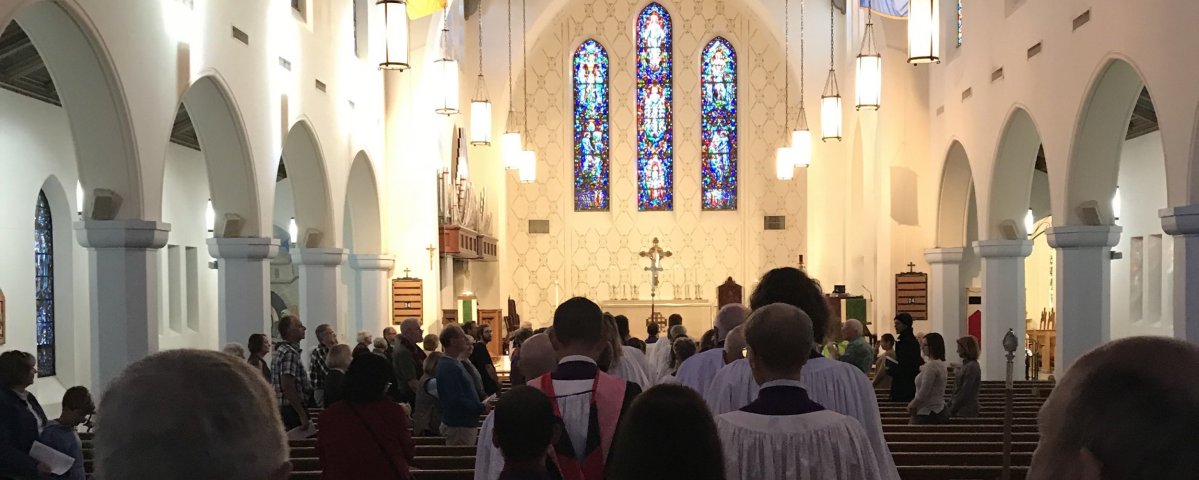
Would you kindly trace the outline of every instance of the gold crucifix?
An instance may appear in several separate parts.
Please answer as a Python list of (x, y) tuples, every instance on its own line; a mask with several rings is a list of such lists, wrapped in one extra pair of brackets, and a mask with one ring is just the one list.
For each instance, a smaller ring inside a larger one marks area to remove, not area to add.
[(430, 269), (431, 271), (434, 267), (434, 261), (436, 249), (431, 243), (426, 249), (429, 253)]
[(644, 268), (644, 270), (651, 273), (651, 297), (655, 297), (657, 289), (659, 285), (659, 275), (664, 269), (661, 265), (662, 259), (673, 256), (672, 252), (663, 250), (659, 245), (659, 239), (655, 237), (652, 242), (652, 247), (646, 251), (639, 252), (639, 257), (648, 258), (650, 262), (650, 266)]

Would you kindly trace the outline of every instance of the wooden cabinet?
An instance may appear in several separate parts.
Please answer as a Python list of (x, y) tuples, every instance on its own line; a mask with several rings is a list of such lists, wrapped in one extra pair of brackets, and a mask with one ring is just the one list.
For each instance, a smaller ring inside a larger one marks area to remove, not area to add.
[(926, 273), (915, 272), (897, 273), (895, 284), (896, 314), (903, 313), (909, 313), (916, 321), (928, 320), (928, 312), (927, 303), (928, 299), (927, 286), (928, 277)]
[(407, 318), (423, 319), (423, 281), (415, 278), (398, 278), (392, 280), (392, 324), (397, 325)]

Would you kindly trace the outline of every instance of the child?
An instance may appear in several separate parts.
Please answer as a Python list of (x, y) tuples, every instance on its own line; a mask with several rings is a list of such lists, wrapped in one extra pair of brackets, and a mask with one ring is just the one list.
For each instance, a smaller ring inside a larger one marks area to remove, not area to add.
[(552, 403), (543, 393), (532, 387), (522, 385), (514, 387), (499, 397), (494, 413), (495, 425), (491, 442), (501, 450), (505, 464), (499, 480), (554, 480), (562, 478), (547, 455), (550, 446), (556, 444), (563, 430), (554, 413)]
[(59, 418), (47, 423), (40, 436), (40, 442), (60, 452), (74, 457), (75, 461), (71, 468), (64, 474), (50, 478), (73, 480), (86, 480), (81, 443), (75, 429), (79, 425), (85, 422), (95, 411), (95, 406), (89, 391), (85, 387), (75, 386), (65, 392), (62, 402), (62, 412)]

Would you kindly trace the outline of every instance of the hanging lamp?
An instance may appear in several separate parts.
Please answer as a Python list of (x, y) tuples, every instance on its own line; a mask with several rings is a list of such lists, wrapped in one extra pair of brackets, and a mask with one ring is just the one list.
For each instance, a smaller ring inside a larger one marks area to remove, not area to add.
[(488, 96), (483, 70), (483, 25), (482, 4), (477, 12), (479, 24), (478, 53), (479, 60), (475, 94), (471, 101), (470, 137), (472, 146), (491, 146), (492, 106)]
[[(784, 35), (785, 39), (784, 70), (784, 105), (785, 109), (784, 122), (784, 132), (786, 132), (788, 124), (790, 120), (789, 109), (790, 105), (789, 94), (790, 93), (789, 86), (789, 8), (790, 0), (784, 0), (785, 20)], [(776, 179), (786, 181), (793, 179), (796, 162), (794, 152), (790, 147), (784, 146), (778, 148), (776, 154)]]
[(409, 28), (407, 10), (407, 4), (405, 0), (377, 0), (375, 9), (380, 12), (383, 21), (385, 34), (383, 51), (379, 64), (379, 69), (403, 71), (409, 69)]
[(800, 91), (798, 119), (796, 123), (796, 130), (791, 131), (791, 148), (797, 167), (805, 168), (811, 165), (812, 157), (812, 134), (809, 128), (805, 106), (805, 27), (804, 22), (805, 0), (800, 0)]
[(940, 47), (939, 0), (911, 0), (909, 6), (908, 31), (908, 49), (909, 55), (908, 62), (913, 64), (932, 63), (940, 63), (939, 53)]
[[(522, 74), (523, 80), (522, 95), (523, 99), (522, 104), (527, 112), (528, 75), (527, 66), (528, 60), (527, 37), (527, 12), (526, 10), (527, 0), (522, 0)], [(532, 183), (536, 181), (537, 177), (537, 164), (536, 153), (531, 149), (521, 151), (521, 157), (519, 178), (522, 183)], [(524, 121), (524, 131), (528, 133), (528, 116), (526, 112), (523, 119)]]
[(867, 4), (868, 16), (861, 49), (857, 59), (856, 108), (860, 110), (864, 109), (877, 111), (881, 105), (882, 67), (882, 57), (875, 44), (872, 5), (868, 0)]
[(459, 77), (458, 62), (453, 58), (449, 38), (449, 12), (447, 8), (442, 31), (442, 57), (434, 61), (432, 65), (437, 87), (441, 89), (440, 98), (435, 109), (436, 113), (449, 116), (459, 113)]
[(835, 69), (835, 8), (830, 6), (830, 69), (828, 78), (822, 95), (821, 112), (822, 141), (835, 140), (841, 141), (842, 131), (842, 99), (839, 92)]
[(523, 147), (523, 141), (520, 127), (522, 123), (520, 114), (515, 108), (515, 98), (513, 94), (513, 63), (511, 22), (512, 24), (512, 1), (508, 0), (507, 4), (508, 10), (507, 22), (508, 44), (508, 88), (509, 110), (506, 120), (506, 129), (501, 138), (502, 155), (506, 171), (518, 169), (520, 165), (520, 153)]

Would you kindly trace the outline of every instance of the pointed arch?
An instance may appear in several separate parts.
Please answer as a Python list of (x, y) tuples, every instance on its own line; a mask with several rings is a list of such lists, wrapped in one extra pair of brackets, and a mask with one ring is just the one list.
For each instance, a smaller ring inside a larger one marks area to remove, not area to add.
[(593, 38), (580, 43), (573, 56), (572, 67), (574, 110), (574, 155), (575, 211), (607, 211), (610, 207), (610, 156), (609, 85), (609, 58), (606, 49)]
[[(327, 247), (335, 245), (338, 231), (334, 226), (332, 211), (332, 200), (322, 150), (316, 134), (308, 120), (302, 119), (294, 123), (285, 140), (282, 154), (292, 186), (298, 231), (300, 238), (292, 240), (304, 248)], [(321, 233), (320, 240), (313, 245), (304, 245), (306, 233), (313, 229)]]
[(717, 36), (707, 44), (702, 53), (700, 61), (701, 95), (701, 176), (702, 192), (701, 201), (703, 210), (737, 210), (738, 162), (738, 127), (737, 54), (731, 43), (723, 37)]
[(343, 246), (355, 254), (377, 254), (382, 252), (383, 245), (380, 200), (377, 178), (370, 159), (365, 151), (360, 151), (352, 161), (347, 183), (345, 211), (348, 219), (346, 223), (350, 231), (348, 236), (351, 241)]
[(670, 15), (660, 3), (650, 3), (639, 13), (636, 26), (637, 68), (637, 165), (638, 209), (642, 211), (668, 211), (673, 209), (673, 60), (672, 22)]
[(974, 182), (971, 166), (964, 146), (955, 139), (946, 154), (941, 180), (937, 214), (936, 246), (940, 248), (951, 248), (967, 246), (970, 210), (974, 207)]
[(992, 172), (986, 213), (981, 220), (980, 237), (987, 240), (1004, 239), (1003, 225), (1014, 228), (1019, 239), (1026, 234), (1023, 219), (1030, 205), (1038, 153), (1041, 148), (1042, 138), (1033, 119), (1026, 109), (1017, 105), (1010, 112), (999, 140)]

